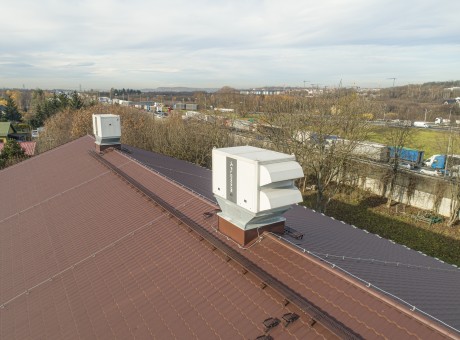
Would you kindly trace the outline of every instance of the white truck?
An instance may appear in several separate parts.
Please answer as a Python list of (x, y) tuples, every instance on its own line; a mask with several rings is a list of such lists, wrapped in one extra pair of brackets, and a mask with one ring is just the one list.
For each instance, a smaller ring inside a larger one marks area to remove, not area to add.
[(436, 118), (435, 120), (435, 124), (438, 125), (449, 125), (453, 124), (460, 125), (460, 120), (453, 120), (440, 118)]
[(435, 124), (438, 125), (448, 125), (452, 122), (451, 121), (450, 119), (445, 119), (440, 117), (436, 117), (438, 118), (435, 118)]
[(353, 150), (353, 155), (362, 158), (368, 159), (374, 161), (387, 163), (389, 160), (389, 150), (387, 146), (379, 143), (369, 142), (362, 141), (364, 142), (357, 142)]
[(427, 122), (421, 121), (415, 121), (413, 124), (414, 127), (427, 128), (429, 128), (429, 126)]

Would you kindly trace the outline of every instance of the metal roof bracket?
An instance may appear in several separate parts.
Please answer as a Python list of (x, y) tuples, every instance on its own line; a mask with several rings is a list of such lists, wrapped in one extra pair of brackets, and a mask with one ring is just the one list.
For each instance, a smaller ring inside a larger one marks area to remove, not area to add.
[(287, 313), (282, 316), (282, 317), (285, 322), (284, 325), (286, 327), (290, 324), (294, 322), (299, 319), (299, 315), (295, 313)]
[(281, 321), (277, 318), (270, 317), (270, 318), (265, 319), (263, 322), (264, 326), (266, 327), (265, 332), (266, 332), (273, 328), (277, 326)]

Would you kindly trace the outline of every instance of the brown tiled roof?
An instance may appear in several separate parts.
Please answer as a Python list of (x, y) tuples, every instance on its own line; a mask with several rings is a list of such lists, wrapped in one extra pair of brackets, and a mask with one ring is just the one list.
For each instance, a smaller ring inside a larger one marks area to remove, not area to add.
[[(1, 197), (0, 228), (0, 339), (44, 338), (49, 339), (90, 338), (227, 338), (255, 338), (265, 332), (264, 320), (270, 317), (281, 319), (284, 314), (296, 311), (295, 306), (283, 306), (281, 297), (270, 289), (262, 289), (251, 275), (243, 275), (240, 268), (217, 252), (211, 250), (208, 245), (179, 225), (161, 207), (157, 207), (88, 155), (87, 150), (93, 147), (93, 139), (86, 137), (0, 172), (0, 183), (7, 186), (25, 177), (30, 178), (23, 190), (30, 190), (13, 198), (11, 204)], [(308, 327), (308, 318), (302, 317), (287, 327), (278, 326), (269, 332), (275, 338), (321, 337), (330, 334), (326, 329)], [(108, 158), (122, 168), (127, 168), (143, 177), (147, 171), (120, 155), (113, 153)], [(164, 192), (171, 195), (182, 190), (176, 187)]]
[[(310, 318), (318, 311), (353, 335), (369, 338), (447, 338), (449, 334), (437, 328), (418, 315), (405, 312), (398, 306), (312, 258), (278, 242), (273, 236), (266, 235), (249, 249), (241, 249), (214, 229), (215, 215), (209, 217), (206, 212), (214, 211), (216, 206), (156, 174), (117, 151), (107, 153), (102, 158), (132, 181), (128, 183), (90, 155), (86, 150), (94, 148), (92, 137), (85, 137), (0, 172), (0, 186), (14, 188), (17, 196), (0, 199), (0, 338), (10, 339), (37, 338), (196, 338), (253, 339), (266, 333), (276, 339), (295, 338), (329, 338), (344, 335), (319, 317), (316, 324)], [(263, 323), (268, 318), (281, 318), (285, 313), (297, 313), (301, 318), (286, 326), (282, 324), (268, 330)], [(179, 221), (178, 215), (200, 230), (194, 229)], [(156, 196), (161, 204), (154, 203), (145, 192)], [(317, 310), (304, 310), (306, 300)], [(281, 292), (291, 291), (291, 303)], [(246, 268), (235, 254), (241, 254)], [(260, 280), (266, 278), (267, 288)], [(143, 188), (133, 186), (134, 182)]]

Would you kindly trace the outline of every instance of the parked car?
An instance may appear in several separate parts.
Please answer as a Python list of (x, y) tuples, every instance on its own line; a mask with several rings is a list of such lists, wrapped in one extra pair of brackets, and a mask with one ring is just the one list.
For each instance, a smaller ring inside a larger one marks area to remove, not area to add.
[(413, 170), (414, 168), (413, 164), (405, 162), (403, 162), (399, 164), (399, 167), (410, 170)]
[(428, 169), (422, 168), (420, 171), (420, 173), (427, 175), (434, 176), (440, 176), (440, 171), (438, 170)]

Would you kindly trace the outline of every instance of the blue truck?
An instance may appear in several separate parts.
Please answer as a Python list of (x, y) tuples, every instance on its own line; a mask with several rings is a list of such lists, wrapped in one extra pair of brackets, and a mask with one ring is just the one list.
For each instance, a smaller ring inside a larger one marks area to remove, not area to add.
[(389, 146), (389, 154), (390, 160), (395, 159), (398, 155), (398, 159), (402, 166), (406, 166), (405, 165), (409, 168), (419, 168), (423, 166), (424, 162), (423, 158), (424, 156), (424, 151), (414, 149), (406, 148), (400, 148)]
[(460, 155), (454, 155), (436, 154), (425, 160), (424, 165), (432, 169), (441, 170), (446, 170), (447, 167), (449, 171), (452, 167), (460, 165)]

